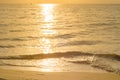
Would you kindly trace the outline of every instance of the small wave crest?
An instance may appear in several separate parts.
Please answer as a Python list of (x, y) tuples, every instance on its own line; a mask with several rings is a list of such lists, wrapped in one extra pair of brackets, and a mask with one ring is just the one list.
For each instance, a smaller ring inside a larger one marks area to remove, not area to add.
[(9, 30), (9, 32), (23, 32), (32, 31), (34, 30)]
[(60, 43), (55, 46), (59, 47), (66, 46), (70, 46), (83, 45), (95, 45), (103, 42), (101, 41), (91, 41), (87, 40), (83, 40), (81, 41), (73, 41), (65, 43)]
[[(117, 68), (112, 65), (112, 63), (110, 64), (106, 64), (106, 61), (105, 60), (99, 61), (101, 60), (97, 60), (100, 58), (96, 58), (95, 60), (88, 60), (87, 58), (87, 60), (73, 61), (68, 61), (68, 62), (76, 64), (81, 64), (90, 65), (90, 66), (95, 68), (104, 70), (108, 72), (112, 72), (120, 75), (120, 68)], [(109, 60), (108, 59), (108, 61), (109, 61)], [(113, 62), (114, 62), (114, 61), (113, 60)]]
[(115, 25), (119, 25), (120, 23), (93, 23), (88, 25), (95, 26), (108, 26)]
[(26, 41), (30, 40), (39, 39), (41, 37), (37, 37), (27, 36), (28, 37), (24, 37), (14, 38), (4, 38), (0, 39), (0, 41)]
[(6, 46), (0, 45), (0, 48), (14, 48), (15, 46), (10, 45)]
[(92, 56), (106, 58), (115, 60), (120, 61), (120, 56), (116, 54), (98, 54), (88, 53), (73, 51), (74, 52), (70, 51), (72, 52), (60, 52), (56, 53), (42, 54), (38, 54), (28, 55), (24, 55), (12, 56), (8, 56), (2, 57), (1, 55), (0, 59), (38, 59), (51, 58), (56, 58), (65, 57), (66, 58), (78, 56)]
[(20, 64), (15, 64), (3, 62), (2, 63), (1, 61), (0, 66), (14, 66), (27, 67), (41, 67), (36, 65), (32, 65)]
[(120, 75), (120, 68), (115, 68), (109, 65), (105, 64), (92, 64), (91, 66), (95, 68), (101, 69), (106, 71), (115, 73)]
[[(120, 55), (114, 54), (100, 54), (88, 53), (82, 52), (73, 51), (69, 52), (60, 52), (56, 53), (42, 54), (25, 55), (9, 56), (1, 56), (0, 58), (1, 62), (3, 60), (36, 60), (41, 59), (56, 58), (62, 58), (66, 59), (64, 61), (75, 64), (81, 64), (90, 65), (90, 66), (95, 68), (104, 70), (110, 72), (117, 73), (115, 74), (120, 74), (120, 68), (118, 67), (113, 66), (113, 64), (115, 65), (119, 65), (116, 63), (119, 63), (120, 59)], [(22, 64), (18, 65), (19, 64), (0, 63), (0, 66), (14, 66), (29, 67), (39, 67), (41, 66), (33, 65), (20, 65)], [(79, 60), (75, 59), (75, 60), (72, 58), (77, 58), (78, 56)]]
[(64, 35), (59, 35), (55, 37), (58, 38), (66, 39), (75, 37), (77, 35), (71, 34), (62, 34)]

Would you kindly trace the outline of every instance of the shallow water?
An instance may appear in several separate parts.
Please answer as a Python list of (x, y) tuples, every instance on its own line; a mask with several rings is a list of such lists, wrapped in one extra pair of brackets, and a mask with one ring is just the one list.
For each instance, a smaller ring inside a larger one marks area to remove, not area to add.
[(38, 4), (34, 5), (12, 5), (0, 4), (0, 65), (3, 66), (26, 67), (39, 68), (40, 71), (82, 71), (80, 70), (89, 71), (94, 71), (97, 69), (103, 70), (111, 72), (119, 73), (120, 67), (120, 49), (119, 51), (120, 45), (120, 10), (120, 5), (54, 5), (42, 5)]

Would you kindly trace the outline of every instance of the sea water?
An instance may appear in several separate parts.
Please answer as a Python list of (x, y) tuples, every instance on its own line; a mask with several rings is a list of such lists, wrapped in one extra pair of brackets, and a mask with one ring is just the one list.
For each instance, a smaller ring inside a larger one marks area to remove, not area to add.
[(107, 5), (109, 4), (103, 5), (91, 5), (86, 5), (78, 4), (70, 5), (72, 4), (67, 5), (53, 4), (0, 4), (0, 66), (9, 68), (11, 67), (15, 67), (18, 69), (25, 69), (41, 71), (52, 71), (50, 72), (59, 71), (89, 71), (87, 72), (94, 71), (103, 71), (114, 72), (119, 74), (120, 72), (120, 5)]

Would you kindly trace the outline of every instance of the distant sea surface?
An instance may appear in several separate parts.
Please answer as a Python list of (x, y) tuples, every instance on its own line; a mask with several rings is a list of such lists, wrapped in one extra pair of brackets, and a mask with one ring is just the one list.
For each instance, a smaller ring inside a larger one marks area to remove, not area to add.
[(35, 4), (37, 5), (31, 4), (32, 5), (26, 4), (0, 4), (0, 67), (9, 68), (24, 69), (44, 71), (79, 71), (89, 71), (87, 72), (94, 71), (102, 71), (113, 72), (119, 74), (120, 74), (120, 5), (78, 5), (80, 4), (72, 5), (68, 5), (46, 4)]

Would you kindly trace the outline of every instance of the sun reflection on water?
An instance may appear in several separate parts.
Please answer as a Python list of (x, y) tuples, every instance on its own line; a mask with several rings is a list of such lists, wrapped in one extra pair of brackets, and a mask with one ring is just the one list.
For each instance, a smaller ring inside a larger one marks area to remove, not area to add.
[(51, 72), (55, 70), (54, 67), (57, 66), (57, 61), (53, 59), (43, 59), (43, 61), (42, 59), (40, 63), (39, 61), (39, 65), (42, 65), (42, 67), (41, 71), (46, 72)]
[(57, 32), (55, 32), (57, 31), (53, 29), (55, 28), (53, 28), (55, 24), (54, 23), (54, 9), (55, 5), (53, 4), (42, 4), (40, 5), (41, 9), (41, 13), (43, 17), (42, 21), (43, 21), (42, 25), (40, 27), (42, 28), (40, 32), (40, 36), (41, 34), (43, 36), (41, 40), (42, 44), (42, 49), (44, 54), (52, 53), (52, 47), (53, 43), (49, 38), (49, 36), (55, 36)]
[(55, 5), (51, 4), (43, 4), (41, 5), (42, 9), (42, 14), (44, 17), (43, 16), (44, 20), (42, 21), (47, 22), (53, 22), (54, 20), (54, 15), (53, 14)]
[(51, 49), (52, 44), (51, 46), (51, 41), (50, 40), (46, 38), (42, 38), (42, 44), (43, 42), (42, 47), (42, 49), (44, 54), (52, 53), (52, 47)]
[[(57, 34), (56, 30), (54, 30), (54, 24), (55, 26), (54, 22), (55, 23), (54, 16), (53, 12), (54, 14), (54, 9), (55, 5), (53, 4), (42, 4), (40, 5), (39, 5), (41, 9), (41, 12), (39, 13), (41, 13), (43, 17), (42, 21), (43, 21), (42, 25), (40, 26), (41, 30), (40, 28), (40, 35), (43, 37), (39, 40), (41, 44), (42, 53), (45, 54), (53, 53), (53, 51), (54, 41), (48, 37), (54, 36), (53, 37)], [(40, 61), (39, 64), (39, 65), (43, 65), (42, 66), (40, 70), (44, 72), (50, 72), (54, 71), (55, 68), (53, 67), (56, 66), (58, 62), (54, 59), (44, 59)]]

